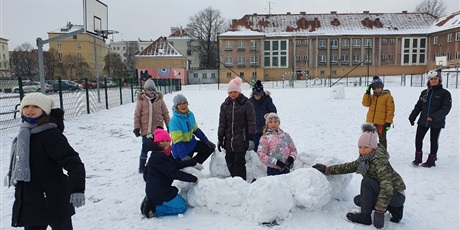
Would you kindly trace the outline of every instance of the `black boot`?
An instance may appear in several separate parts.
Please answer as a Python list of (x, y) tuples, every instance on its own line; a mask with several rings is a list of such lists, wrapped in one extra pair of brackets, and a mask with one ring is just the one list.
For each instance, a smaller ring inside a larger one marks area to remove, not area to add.
[(423, 152), (420, 151), (418, 152), (419, 151), (415, 152), (415, 159), (412, 163), (412, 165), (417, 166), (421, 163), (422, 163), (422, 160)]
[(431, 168), (429, 167), (434, 167), (436, 166), (435, 162), (437, 159), (436, 155), (434, 154), (429, 154), (427, 161), (420, 166), (425, 167)]
[(356, 213), (347, 213), (346, 218), (353, 222), (362, 224), (367, 225), (371, 225), (372, 223), (371, 215), (370, 214)]
[(404, 206), (398, 207), (388, 206), (387, 209), (390, 213), (392, 216), (392, 218), (390, 218), (390, 221), (395, 223), (399, 223), (403, 216), (403, 210)]

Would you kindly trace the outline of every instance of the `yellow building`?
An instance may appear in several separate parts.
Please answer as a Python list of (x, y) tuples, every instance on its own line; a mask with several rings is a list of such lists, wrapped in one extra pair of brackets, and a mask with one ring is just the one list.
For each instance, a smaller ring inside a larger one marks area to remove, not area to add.
[[(62, 39), (58, 41), (52, 42), (49, 43), (49, 47), (57, 50), (58, 54), (58, 58), (62, 59), (65, 56), (69, 54), (74, 55), (78, 58), (84, 59), (86, 63), (88, 63), (91, 70), (91, 76), (86, 76), (90, 79), (96, 79), (96, 61), (95, 56), (97, 55), (99, 78), (103, 76), (103, 69), (105, 65), (104, 58), (108, 53), (110, 49), (106, 44), (104, 39), (89, 33), (83, 32), (83, 33)], [(48, 37), (49, 39), (57, 37), (63, 34), (70, 33), (78, 30), (84, 27), (81, 25), (72, 25), (70, 22), (64, 27), (54, 31), (48, 32)], [(96, 53), (95, 50), (95, 45), (96, 47)]]

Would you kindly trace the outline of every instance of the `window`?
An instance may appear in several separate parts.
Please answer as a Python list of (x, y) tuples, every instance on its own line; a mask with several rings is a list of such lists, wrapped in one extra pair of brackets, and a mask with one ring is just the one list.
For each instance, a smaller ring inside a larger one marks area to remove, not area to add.
[(258, 45), (257, 40), (250, 40), (251, 50), (257, 50)]
[(255, 56), (251, 56), (250, 59), (250, 65), (252, 66), (256, 66), (258, 63), (257, 57)]
[(343, 39), (341, 40), (342, 48), (343, 49), (348, 49), (350, 44), (349, 45), (350, 41), (349, 39)]
[(451, 53), (449, 51), (447, 54), (447, 60), (451, 60)]
[(57, 50), (62, 49), (62, 44), (57, 44), (57, 49), (59, 49)]
[(365, 54), (364, 57), (366, 61), (364, 62), (367, 63), (369, 63), (367, 64), (372, 63), (372, 56), (367, 54)]
[(207, 73), (202, 73), (202, 77), (203, 79), (207, 79)]
[(244, 40), (239, 40), (238, 43), (238, 50), (245, 50), (245, 44)]
[(123, 50), (126, 50), (126, 47), (123, 47)]
[(382, 54), (381, 57), (382, 60), (384, 60), (388, 57), (387, 56), (386, 54)]
[(304, 61), (307, 61), (308, 59), (308, 55), (304, 55), (303, 58)]
[(395, 40), (396, 39), (392, 38), (390, 39), (389, 40), (390, 45), (391, 44), (395, 44)]
[(299, 62), (302, 60), (301, 55), (297, 55), (296, 57), (296, 61)]
[(77, 53), (76, 57), (78, 58), (82, 58), (82, 57), (81, 53)]
[(120, 50), (120, 47), (117, 47), (117, 50)]
[(392, 60), (394, 59), (394, 54), (389, 54), (388, 57), (391, 61)]
[(112, 47), (113, 50), (116, 50), (116, 47)]
[(325, 71), (323, 70), (321, 70), (320, 73), (321, 76), (324, 76), (325, 75)]
[(80, 44), (76, 44), (76, 49), (81, 49), (81, 45)]
[(302, 44), (302, 40), (296, 40), (296, 46), (301, 46)]
[(460, 59), (460, 51), (456, 51), (455, 55), (455, 59)]
[(230, 72), (227, 72), (226, 76), (228, 77), (226, 78), (231, 78), (232, 77)]
[(239, 76), (242, 78), (244, 78), (244, 72), (240, 72)]
[(338, 49), (338, 39), (334, 39), (330, 40), (331, 45), (331, 49)]
[(191, 50), (187, 50), (187, 56), (191, 56), (192, 55), (192, 51)]
[(58, 58), (61, 59), (62, 59), (63, 55), (60, 53), (58, 53)]
[(265, 39), (264, 44), (263, 63), (265, 68), (275, 68), (288, 67), (288, 40), (266, 40)]
[(243, 67), (241, 66), (246, 66), (246, 62), (245, 64), (246, 61), (245, 56), (239, 56), (238, 59), (238, 66)]
[(454, 40), (459, 41), (460, 41), (460, 32), (456, 32), (456, 39)]
[(448, 34), (447, 38), (447, 42), (452, 42), (452, 34)]
[(337, 64), (338, 60), (338, 55), (332, 55), (331, 58), (331, 63)]
[(433, 44), (436, 45), (438, 44), (438, 36), (434, 36), (436, 37), (433, 37)]
[(225, 41), (225, 50), (232, 50), (232, 44), (233, 46), (232, 42), (233, 41)]
[(308, 40), (303, 40), (303, 44), (304, 46), (308, 46), (309, 42)]
[(381, 44), (387, 44), (388, 42), (386, 38), (382, 38), (381, 40)]
[(216, 77), (216, 73), (211, 73), (211, 79), (215, 79)]
[(341, 61), (344, 65), (345, 64), (349, 63), (349, 55), (341, 55)]
[(77, 40), (76, 39), (79, 37), (77, 35), (73, 35), (73, 39)]
[(354, 39), (352, 40), (353, 44), (352, 43), (353, 48), (360, 48), (361, 46), (361, 39)]
[(194, 78), (198, 78), (198, 73), (193, 73), (193, 76)]
[(402, 61), (402, 65), (425, 65), (426, 63), (426, 55), (427, 51), (426, 46), (426, 38), (422, 37), (418, 38), (414, 38), (413, 37), (409, 38), (402, 38), (403, 44), (401, 57)]
[(355, 54), (354, 56), (353, 54), (353, 63), (356, 64), (361, 62), (360, 55), (359, 54)]
[(321, 49), (326, 49), (326, 40), (324, 39), (320, 39), (322, 40), (318, 40), (318, 48)]
[(318, 62), (321, 63), (326, 63), (326, 55), (319, 55), (318, 58)]
[(337, 71), (336, 70), (332, 70), (332, 75), (337, 75)]
[(372, 39), (365, 39), (364, 42), (365, 47), (368, 48), (372, 47)]
[(227, 56), (226, 58), (225, 56), (225, 66), (233, 66), (233, 62), (232, 57)]

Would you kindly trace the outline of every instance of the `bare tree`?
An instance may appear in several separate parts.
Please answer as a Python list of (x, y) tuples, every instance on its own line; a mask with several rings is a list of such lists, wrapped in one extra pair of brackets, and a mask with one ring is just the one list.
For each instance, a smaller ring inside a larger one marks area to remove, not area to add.
[(12, 52), (10, 56), (10, 60), (11, 70), (13, 74), (17, 77), (21, 77), (24, 79), (34, 80), (34, 78), (38, 78), (38, 59), (37, 50), (33, 48), (33, 46), (29, 43), (24, 43), (19, 46), (15, 48)]
[(85, 78), (89, 76), (92, 76), (91, 70), (88, 63), (83, 59), (85, 58), (77, 58), (76, 55), (72, 54), (68, 54), (63, 57), (63, 68), (61, 69), (61, 73), (64, 78), (69, 79), (76, 79), (74, 78), (80, 79)]
[(221, 15), (220, 10), (212, 8), (211, 6), (208, 7), (189, 18), (189, 22), (187, 26), (192, 32), (194, 37), (198, 40), (198, 47), (194, 50), (200, 52), (199, 59), (200, 57), (200, 66), (203, 68), (216, 68), (217, 64), (218, 53), (217, 38), (218, 34), (225, 31), (229, 26)]
[(51, 50), (43, 52), (44, 58), (44, 66), (46, 78), (48, 80), (53, 80), (57, 73), (59, 68), (62, 68), (62, 63), (58, 56), (58, 53), (56, 49), (52, 48), (49, 49)]
[(439, 17), (444, 16), (446, 11), (446, 7), (445, 3), (441, 0), (423, 0), (423, 1), (419, 3), (416, 7), (415, 11), (421, 13), (428, 13), (434, 16)]
[(116, 76), (120, 77), (125, 70), (126, 69), (125, 65), (122, 60), (120, 55), (116, 53), (108, 53), (104, 58), (105, 65), (103, 69), (104, 72), (110, 77), (116, 77)]

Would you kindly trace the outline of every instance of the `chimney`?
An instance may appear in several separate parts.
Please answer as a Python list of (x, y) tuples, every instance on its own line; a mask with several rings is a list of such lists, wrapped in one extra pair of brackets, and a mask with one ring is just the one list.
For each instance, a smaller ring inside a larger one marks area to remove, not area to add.
[(253, 13), (253, 16), (257, 16), (257, 13)]
[(305, 11), (301, 11), (300, 14), (302, 15), (306, 15), (306, 12)]
[(409, 11), (405, 10), (401, 12), (403, 13), (404, 14), (405, 14)]
[(319, 22), (318, 18), (314, 18), (314, 22), (312, 23), (314, 23), (314, 27), (317, 28), (321, 27), (320, 20)]
[(333, 14), (337, 14), (337, 11), (332, 11), (329, 13)]
[(290, 12), (285, 13), (288, 15), (289, 15), (292, 13)]
[(369, 11), (363, 11), (363, 14), (369, 14)]

